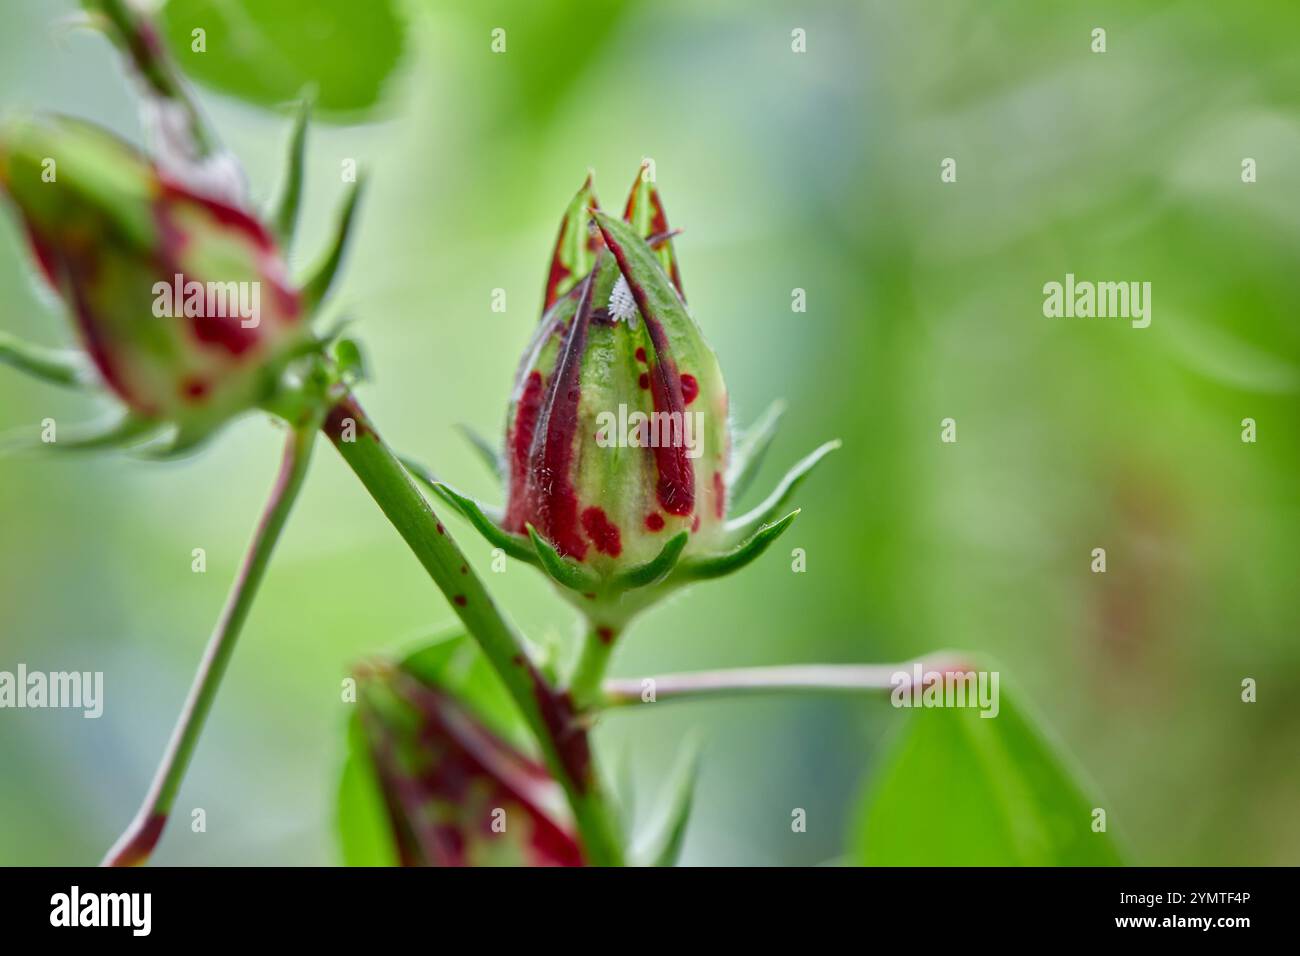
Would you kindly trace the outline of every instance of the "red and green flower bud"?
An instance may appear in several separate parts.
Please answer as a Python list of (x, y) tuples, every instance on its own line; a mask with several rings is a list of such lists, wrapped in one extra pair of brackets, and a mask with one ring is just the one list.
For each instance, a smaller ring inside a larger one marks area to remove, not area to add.
[(9, 195), (25, 226), (41, 270), (75, 316), (79, 337), (105, 382), (139, 418), (172, 422), (191, 435), (208, 431), (230, 417), (265, 400), (285, 360), (297, 351), (307, 334), (300, 297), (289, 281), (281, 253), (265, 226), (240, 208), (197, 194), (165, 177), (148, 159), (121, 140), (90, 124), (65, 118), (15, 120), (0, 128), (0, 186)]
[(562, 225), (548, 282), (544, 316), (521, 364), (508, 413), (506, 447), (508, 498), (503, 527), (523, 535), (531, 525), (562, 557), (590, 568), (602, 580), (651, 561), (682, 531), (690, 535), (685, 554), (712, 552), (722, 539), (727, 503), (728, 423), (727, 395), (719, 364), (685, 305), (668, 225), (657, 190), (642, 172), (633, 188), (622, 221), (598, 211), (589, 181), (574, 199)]
[(358, 673), (358, 717), (388, 816), (393, 842), (402, 866), (458, 866), (511, 865), (532, 866), (581, 866), (581, 850), (569, 827), (556, 822), (565, 802), (562, 791), (541, 765), (522, 754), (488, 728), (448, 692), (423, 681), (402, 668), (383, 667)]

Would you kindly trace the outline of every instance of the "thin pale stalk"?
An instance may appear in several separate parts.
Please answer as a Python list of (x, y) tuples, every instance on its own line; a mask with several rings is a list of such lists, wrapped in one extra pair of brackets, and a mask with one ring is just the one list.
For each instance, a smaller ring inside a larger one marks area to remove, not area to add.
[(828, 692), (861, 693), (890, 693), (902, 683), (910, 685), (916, 664), (921, 664), (923, 676), (933, 672), (944, 674), (967, 669), (956, 656), (938, 655), (931, 659), (884, 665), (853, 665), (825, 664), (755, 667), (663, 675), (653, 677), (609, 680), (604, 683), (600, 707), (617, 708), (653, 703), (775, 693)]
[(185, 704), (146, 798), (133, 821), (107, 854), (101, 865), (116, 867), (145, 864), (161, 836), (239, 636), (250, 611), (276, 545), (307, 473), (316, 430), (314, 426), (290, 431), (285, 447), (279, 474), (215, 630), (211, 636)]

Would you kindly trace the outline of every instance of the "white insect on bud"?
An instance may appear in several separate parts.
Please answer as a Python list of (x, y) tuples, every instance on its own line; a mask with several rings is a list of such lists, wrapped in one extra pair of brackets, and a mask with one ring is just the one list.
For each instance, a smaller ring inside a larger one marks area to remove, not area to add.
[(615, 321), (625, 321), (630, 329), (636, 329), (639, 321), (639, 311), (625, 277), (620, 275), (610, 294), (608, 309), (611, 318)]

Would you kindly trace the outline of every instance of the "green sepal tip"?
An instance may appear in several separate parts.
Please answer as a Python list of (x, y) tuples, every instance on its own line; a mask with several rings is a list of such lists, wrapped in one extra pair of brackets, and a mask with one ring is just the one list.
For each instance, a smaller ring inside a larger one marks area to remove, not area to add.
[(664, 787), (661, 804), (663, 808), (658, 817), (634, 843), (631, 858), (638, 866), (671, 867), (677, 864), (682, 850), (693, 804), (695, 788), (699, 772), (701, 747), (698, 738), (690, 736), (681, 750), (668, 783)]
[(680, 583), (716, 578), (738, 571), (756, 559), (788, 528), (801, 510), (797, 509), (777, 521), (762, 526), (750, 537), (730, 551), (680, 563), (671, 579)]
[(726, 484), (732, 501), (740, 501), (756, 476), (775, 436), (786, 410), (785, 402), (778, 399), (771, 404), (757, 420), (736, 435), (732, 447), (732, 457), (728, 469)]
[(52, 348), (23, 341), (0, 330), (0, 362), (39, 380), (62, 387), (82, 389), (92, 386), (95, 382), (95, 377), (84, 353), (77, 350)]
[(732, 541), (747, 538), (762, 526), (771, 522), (793, 495), (799, 486), (828, 454), (841, 447), (842, 442), (837, 439), (825, 443), (803, 458), (792, 467), (763, 502), (750, 511), (728, 522), (726, 529)]
[(543, 570), (562, 586), (581, 593), (593, 593), (597, 590), (598, 582), (595, 576), (560, 556), (553, 546), (540, 535), (532, 524), (528, 523), (526, 528)]
[(365, 185), (365, 175), (359, 174), (355, 182), (351, 183), (341, 205), (336, 227), (331, 241), (320, 261), (311, 271), (309, 277), (302, 285), (302, 296), (308, 312), (315, 311), (324, 300), (335, 281), (354, 226), (356, 214)]
[(291, 246), (295, 235), (303, 188), (303, 177), (306, 135), (311, 109), (310, 98), (304, 97), (300, 102), (290, 134), (283, 177), (276, 199), (269, 206), (266, 213), (266, 221), (283, 249)]
[(658, 555), (645, 563), (618, 574), (614, 579), (615, 586), (620, 589), (634, 589), (654, 585), (665, 579), (676, 566), (680, 557), (690, 538), (689, 532), (682, 531), (667, 542)]

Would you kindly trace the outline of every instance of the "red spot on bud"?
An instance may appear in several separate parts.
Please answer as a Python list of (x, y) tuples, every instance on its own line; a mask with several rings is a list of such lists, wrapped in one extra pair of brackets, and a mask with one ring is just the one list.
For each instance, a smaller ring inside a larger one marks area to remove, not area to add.
[(682, 374), (680, 377), (684, 404), (689, 405), (698, 396), (699, 390), (699, 386), (695, 376), (688, 374)]
[(599, 552), (615, 557), (621, 553), (621, 538), (619, 528), (609, 521), (603, 509), (595, 506), (584, 510), (581, 517), (583, 528)]
[(596, 632), (599, 638), (604, 644), (611, 644), (615, 636), (612, 629), (607, 626), (599, 626)]
[(638, 380), (639, 387), (642, 389), (649, 389), (650, 381), (648, 373), (641, 373)]
[(181, 390), (181, 395), (184, 400), (191, 402), (196, 402), (200, 401), (207, 396), (210, 388), (209, 384), (203, 380), (195, 378), (191, 378), (182, 383)]
[(714, 472), (713, 477), (714, 501), (714, 508), (716, 517), (720, 519), (725, 515), (726, 494), (724, 480), (721, 472)]
[(636, 360), (644, 364), (647, 360), (645, 349), (642, 347), (638, 347), (635, 352), (635, 356)]
[(658, 512), (654, 512), (646, 516), (645, 521), (646, 528), (654, 532), (662, 530), (665, 526), (665, 520)]
[(459, 606), (463, 607), (467, 605), (467, 600), (466, 596), (462, 595), (455, 595), (453, 599), (455, 604)]

